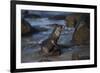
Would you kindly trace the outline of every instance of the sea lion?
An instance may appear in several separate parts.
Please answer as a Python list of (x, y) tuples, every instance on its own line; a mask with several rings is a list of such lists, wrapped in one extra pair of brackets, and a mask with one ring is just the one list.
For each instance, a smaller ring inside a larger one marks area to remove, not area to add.
[(47, 38), (49, 39), (44, 40), (41, 45), (41, 53), (42, 51), (43, 55), (48, 56), (54, 55), (52, 56), (56, 55), (60, 55), (61, 52), (57, 44), (57, 42), (60, 36), (63, 29), (64, 29), (63, 25), (60, 25), (56, 24), (56, 26), (55, 26), (53, 31), (49, 37)]

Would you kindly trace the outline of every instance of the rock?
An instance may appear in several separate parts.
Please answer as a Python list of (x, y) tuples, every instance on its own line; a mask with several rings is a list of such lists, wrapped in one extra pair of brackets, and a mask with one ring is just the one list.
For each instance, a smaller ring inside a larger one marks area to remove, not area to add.
[(29, 33), (30, 31), (31, 33), (32, 28), (30, 24), (26, 21), (23, 19), (22, 18), (21, 25), (21, 31), (22, 35), (25, 34)]
[(74, 51), (72, 54), (72, 60), (85, 60), (90, 59), (90, 46), (88, 45), (82, 45), (78, 46), (74, 46), (73, 49), (78, 48), (78, 50)]
[(54, 16), (49, 16), (49, 19), (52, 20), (64, 20), (65, 19), (65, 15), (56, 15)]
[(77, 44), (84, 44), (88, 42), (89, 42), (90, 34), (90, 32), (88, 28), (87, 29), (87, 25), (86, 27), (84, 23), (80, 23), (78, 27), (74, 33), (73, 37), (73, 41)]
[(42, 59), (38, 61), (41, 62), (49, 62), (53, 60), (43, 59)]
[(75, 29), (72, 40), (73, 42), (80, 45), (81, 44), (89, 44), (90, 40), (90, 19), (88, 14), (83, 14), (85, 15), (82, 15), (81, 19), (78, 25), (76, 25)]
[(30, 23), (29, 23), (24, 19), (22, 19), (21, 24), (21, 32), (22, 36), (31, 34), (34, 33), (32, 34), (37, 33), (42, 31), (46, 31), (47, 29), (40, 28), (32, 27)]
[(81, 14), (80, 13), (76, 14), (78, 13), (75, 13), (68, 15), (65, 20), (66, 22), (66, 26), (69, 27), (75, 27), (80, 18)]

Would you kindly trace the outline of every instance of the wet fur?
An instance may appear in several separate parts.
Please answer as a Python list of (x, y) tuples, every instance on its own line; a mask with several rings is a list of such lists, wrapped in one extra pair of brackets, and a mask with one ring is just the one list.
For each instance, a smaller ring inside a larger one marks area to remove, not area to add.
[(61, 54), (61, 52), (57, 44), (57, 42), (60, 36), (61, 32), (63, 28), (63, 26), (61, 25), (56, 25), (53, 31), (50, 36), (50, 37), (47, 38), (49, 39), (44, 40), (41, 45), (41, 49), (42, 55), (46, 56), (57, 55)]

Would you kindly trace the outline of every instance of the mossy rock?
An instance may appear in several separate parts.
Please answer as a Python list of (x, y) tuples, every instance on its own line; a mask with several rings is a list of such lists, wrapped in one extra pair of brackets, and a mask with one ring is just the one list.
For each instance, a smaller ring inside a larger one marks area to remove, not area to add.
[(88, 24), (81, 22), (77, 28), (76, 29), (73, 35), (73, 41), (77, 44), (88, 44), (90, 39), (90, 30), (87, 26)]
[(30, 24), (26, 21), (23, 19), (22, 18), (21, 25), (21, 33), (24, 34), (31, 32), (32, 28)]
[(69, 15), (66, 17), (66, 26), (69, 27), (75, 27), (77, 23), (80, 19), (81, 18), (81, 14), (79, 12), (78, 14), (74, 13)]

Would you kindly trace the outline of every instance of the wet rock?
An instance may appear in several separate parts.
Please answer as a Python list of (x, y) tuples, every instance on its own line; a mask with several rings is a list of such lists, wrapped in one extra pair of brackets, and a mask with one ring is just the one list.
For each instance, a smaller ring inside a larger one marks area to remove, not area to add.
[(84, 57), (80, 57), (79, 60), (86, 60), (91, 58), (88, 56), (82, 56)]
[(85, 60), (90, 59), (90, 46), (88, 45), (82, 45), (78, 46), (74, 46), (73, 49), (77, 48), (77, 50), (76, 51), (72, 53), (72, 60)]
[(77, 53), (73, 53), (72, 56), (72, 60), (79, 60), (79, 54)]
[(30, 24), (24, 19), (22, 19), (21, 22), (21, 31), (22, 37), (24, 35), (28, 35), (32, 33), (36, 33), (40, 31), (39, 30), (31, 26), (31, 24)]
[(80, 13), (76, 14), (78, 13), (75, 13), (68, 15), (65, 20), (66, 22), (66, 26), (69, 27), (75, 27), (81, 16), (81, 14)]
[(28, 22), (23, 19), (22, 18), (21, 27), (21, 33), (24, 34), (25, 34), (31, 31), (32, 28)]
[(89, 43), (90, 37), (90, 32), (89, 28), (85, 25), (87, 23), (83, 23), (81, 22), (78, 27), (74, 33), (73, 37), (73, 41), (77, 44), (84, 44)]
[(89, 44), (90, 38), (90, 19), (89, 14), (83, 14), (81, 17), (80, 21), (78, 21), (78, 23), (75, 28), (75, 30), (73, 34), (72, 41), (75, 43), (80, 45), (81, 44)]
[(53, 60), (50, 60), (46, 58), (44, 59), (39, 60), (39, 62), (49, 62)]
[(54, 20), (64, 20), (65, 19), (65, 15), (56, 15), (54, 16), (49, 16), (49, 19)]

